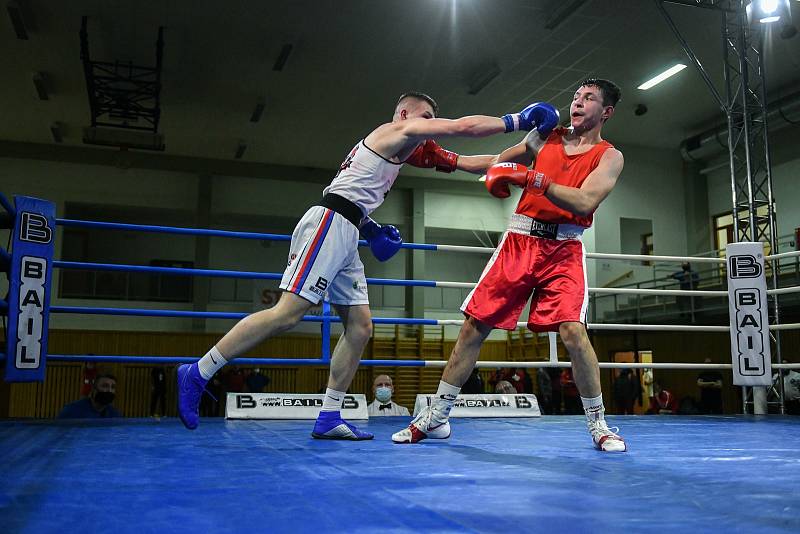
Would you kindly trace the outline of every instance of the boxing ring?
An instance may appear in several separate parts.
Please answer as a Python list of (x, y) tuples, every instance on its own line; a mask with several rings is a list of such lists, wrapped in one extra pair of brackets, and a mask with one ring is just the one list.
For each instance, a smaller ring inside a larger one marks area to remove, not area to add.
[[(591, 445), (582, 416), (545, 416), (533, 419), (455, 419), (451, 440), (409, 446), (393, 445), (389, 435), (408, 423), (408, 418), (374, 418), (363, 425), (377, 436), (372, 442), (313, 441), (308, 421), (244, 421), (204, 419), (197, 431), (188, 433), (176, 418), (75, 421), (0, 421), (0, 478), (0, 516), (8, 532), (29, 532), (70, 530), (145, 530), (310, 532), (345, 531), (359, 532), (420, 530), (441, 532), (576, 531), (616, 528), (636, 531), (689, 530), (797, 531), (800, 526), (796, 486), (800, 479), (797, 461), (797, 419), (784, 416), (608, 416), (612, 424), (619, 425), (630, 450), (621, 455), (599, 453)], [(192, 276), (280, 280), (281, 273), (163, 267), (54, 260), (54, 269), (122, 271)], [(263, 240), (289, 241), (286, 235), (63, 219), (54, 219), (58, 226)], [(49, 313), (68, 314), (238, 319), (247, 313), (54, 305)], [(321, 325), (322, 353), (304, 358), (238, 358), (234, 364), (325, 366), (331, 361), (331, 326), (340, 321), (325, 304), (322, 315), (302, 318)], [(196, 361), (200, 354), (181, 357), (67, 354), (47, 354), (48, 361), (172, 364)], [(728, 325), (644, 325), (592, 323), (589, 330), (731, 333)], [(728, 291), (589, 288), (593, 294), (674, 295), (727, 298)], [(601, 368), (732, 369), (732, 364), (616, 362), (600, 362)], [(589, 253), (588, 259), (724, 263), (726, 259)], [(367, 278), (371, 285), (471, 288), (474, 283)], [(443, 368), (446, 360), (375, 359), (360, 362), (366, 366)], [(569, 367), (569, 362), (558, 361), (551, 349), (550, 361), (478, 361), (478, 367)], [(374, 324), (459, 325), (459, 320), (374, 317)], [(405, 243), (403, 249), (491, 253), (491, 248)], [(767, 290), (772, 295), (799, 292), (799, 286)], [(773, 324), (770, 332), (800, 328), (800, 324)], [(775, 264), (800, 252), (766, 256)], [(800, 364), (773, 364), (772, 369), (798, 369)], [(4, 208), (12, 215), (15, 209), (3, 198)]]

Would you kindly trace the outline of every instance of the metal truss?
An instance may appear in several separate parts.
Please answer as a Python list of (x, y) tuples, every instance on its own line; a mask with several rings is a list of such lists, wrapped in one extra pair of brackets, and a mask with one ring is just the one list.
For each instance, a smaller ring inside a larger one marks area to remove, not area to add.
[[(734, 230), (737, 241), (757, 241), (766, 243), (770, 254), (779, 253), (770, 161), (763, 52), (764, 34), (760, 24), (751, 25), (748, 20), (745, 0), (655, 0), (656, 5), (714, 96), (726, 117), (728, 129), (728, 142)], [(720, 12), (724, 69), (724, 95), (717, 89), (664, 7), (664, 3), (712, 9)], [(779, 323), (779, 299), (775, 294), (772, 298), (772, 322)], [(775, 331), (775, 359), (781, 363), (780, 331)], [(777, 391), (781, 413), (785, 412), (783, 384), (781, 379)], [(778, 288), (778, 268), (772, 268), (770, 277), (772, 288)], [(744, 405), (746, 411), (749, 404), (755, 405), (745, 390)]]
[(83, 16), (80, 34), (81, 54), (90, 105), (92, 127), (100, 126), (157, 133), (161, 114), (160, 105), (161, 76), (163, 49), (163, 27), (159, 27), (156, 48), (156, 67), (144, 67), (130, 63), (91, 61), (89, 51), (87, 25), (87, 17)]

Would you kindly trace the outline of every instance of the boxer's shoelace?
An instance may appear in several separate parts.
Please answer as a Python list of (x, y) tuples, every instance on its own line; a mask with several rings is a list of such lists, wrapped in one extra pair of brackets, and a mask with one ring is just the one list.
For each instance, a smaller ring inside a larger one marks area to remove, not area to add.
[(623, 441), (622, 437), (618, 435), (619, 429), (618, 427), (609, 427), (604, 419), (587, 421), (587, 425), (592, 436), (596, 443), (603, 436), (608, 436), (609, 438), (616, 439)]
[[(219, 400), (207, 389), (207, 383), (202, 386), (202, 388), (196, 387), (198, 385), (194, 383), (189, 387), (190, 401), (192, 406), (196, 406), (199, 411), (199, 406), (203, 393), (207, 394), (209, 396), (216, 402)], [(188, 376), (184, 379), (191, 382), (190, 383), (194, 382), (193, 378)], [(185, 384), (183, 387), (186, 388)]]
[(418, 429), (424, 432), (428, 431), (433, 424), (435, 429), (444, 424), (444, 421), (440, 421), (436, 420), (438, 424), (434, 424), (434, 411), (430, 408), (425, 408), (412, 422)]

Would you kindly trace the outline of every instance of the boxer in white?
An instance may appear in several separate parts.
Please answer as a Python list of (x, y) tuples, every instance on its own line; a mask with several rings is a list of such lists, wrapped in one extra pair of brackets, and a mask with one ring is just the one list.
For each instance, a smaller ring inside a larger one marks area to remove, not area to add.
[(540, 107), (530, 106), (519, 113), (502, 117), (468, 116), (455, 120), (436, 118), (438, 107), (432, 98), (422, 93), (406, 93), (400, 97), (391, 122), (380, 125), (353, 147), (320, 201), (303, 215), (293, 232), (289, 260), (280, 285), (283, 292), (276, 306), (247, 316), (234, 326), (210, 351), (194, 364), (180, 366), (178, 370), (178, 405), (180, 418), (188, 429), (197, 428), (199, 421), (199, 402), (207, 381), (227, 362), (245, 353), (264, 340), (288, 330), (299, 322), (311, 306), (316, 304), (326, 295), (342, 320), (344, 331), (332, 355), (328, 384), (321, 411), (312, 433), (314, 438), (357, 440), (372, 439), (372, 433), (362, 431), (341, 418), (340, 411), (344, 396), (357, 369), (362, 352), (373, 331), (363, 265), (358, 254), (359, 233), (369, 241), (372, 252), (381, 262), (389, 259), (401, 246), (402, 240), (396, 227), (378, 225), (369, 216), (384, 200), (404, 163), (450, 172), (457, 168), (486, 166), (485, 156), (460, 157), (441, 148), (430, 138), (459, 136), (478, 137), (535, 128)]

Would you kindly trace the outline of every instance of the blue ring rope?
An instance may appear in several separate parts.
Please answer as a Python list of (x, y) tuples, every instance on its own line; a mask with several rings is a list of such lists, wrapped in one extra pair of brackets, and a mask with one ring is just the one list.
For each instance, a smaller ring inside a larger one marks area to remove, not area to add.
[[(143, 309), (131, 308), (91, 307), (60, 306), (51, 306), (50, 313), (101, 315), (159, 317), (175, 317), (221, 319), (242, 319), (251, 313), (239, 312), (216, 312), (180, 310)], [(438, 320), (434, 319), (402, 318), (383, 318), (373, 317), (371, 321), (375, 324), (397, 324), (438, 326)], [(301, 320), (307, 322), (330, 322), (341, 323), (341, 318), (336, 316), (305, 315)]]
[[(52, 265), (56, 268), (83, 270), (92, 270), (134, 272), (154, 273), (174, 275), (181, 275), (254, 279), (281, 280), (283, 273), (263, 273), (247, 271), (238, 271), (214, 269), (204, 269), (186, 268), (117, 264), (61, 261), (54, 261)], [(393, 286), (406, 286), (437, 287), (437, 282), (430, 280), (407, 280), (376, 278), (366, 278), (368, 284)]]
[[(65, 219), (58, 218), (55, 223), (62, 226), (150, 232), (279, 241), (291, 241), (290, 235), (174, 227)], [(162, 274), (278, 280), (282, 278), (282, 273), (259, 273), (255, 272), (205, 269), (193, 269), (81, 262), (54, 261), (52, 266), (67, 269), (74, 269), (157, 273)], [(73, 313), (132, 316), (213, 318), (218, 319), (241, 319), (249, 314), (238, 312), (203, 312), (176, 310), (155, 310), (123, 308), (53, 306), (49, 309), (53, 313)], [(160, 363), (191, 363), (197, 361), (198, 357), (188, 357), (68, 355), (52, 355), (47, 356), (52, 361), (81, 362), (89, 361), (104, 362), (123, 362), (149, 364)], [(309, 359), (279, 358), (238, 358), (235, 363), (250, 365), (290, 365), (323, 366), (329, 365), (329, 358)], [(437, 287), (436, 281), (426, 280), (407, 280), (368, 278), (368, 283), (381, 285)], [(374, 366), (425, 367), (425, 360), (362, 360), (361, 365)], [(438, 320), (406, 318), (372, 318), (374, 324), (439, 325)], [(334, 316), (317, 316), (309, 315), (303, 317), (303, 321), (328, 323), (341, 322), (341, 318)], [(438, 246), (430, 244), (404, 243), (401, 248), (420, 250), (438, 250)], [(6, 197), (0, 194), (0, 205), (11, 214), (15, 215), (15, 210)], [(7, 303), (0, 301), (0, 310), (7, 308)], [(369, 245), (365, 240), (359, 240), (359, 246)], [(0, 361), (5, 360), (5, 355), (0, 355)]]
[[(250, 232), (233, 231), (152, 225), (144, 225), (110, 222), (76, 220), (57, 218), (55, 224), (66, 227), (76, 227), (135, 231), (178, 234), (249, 239), (280, 241), (291, 241), (291, 235)], [(438, 245), (432, 244), (402, 243), (401, 248), (420, 250), (438, 250)], [(359, 240), (359, 246), (369, 246), (365, 240)]]
[(260, 279), (279, 280), (283, 277), (281, 273), (263, 273), (247, 271), (239, 271), (212, 269), (203, 269), (168, 267), (161, 267), (137, 265), (80, 262), (54, 261), (52, 265), (56, 268), (70, 269), (133, 272), (154, 273), (176, 275), (185, 275), (215, 277), (242, 278), (243, 279)]
[[(164, 364), (193, 363), (199, 360), (198, 356), (185, 357), (142, 356), (128, 355), (64, 355), (52, 354), (47, 356), (48, 361), (83, 362), (128, 363), (151, 364)], [(321, 366), (329, 366), (330, 360), (323, 359), (301, 358), (297, 359), (287, 358), (265, 358), (238, 358), (230, 362), (234, 365), (257, 365), (261, 366), (278, 365)], [(423, 360), (376, 360), (362, 359), (359, 365), (372, 366), (415, 367), (425, 367), (427, 363)], [(5, 360), (5, 355), (0, 354), (0, 361)]]

